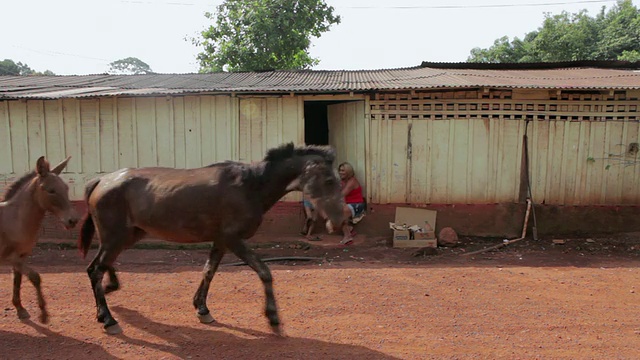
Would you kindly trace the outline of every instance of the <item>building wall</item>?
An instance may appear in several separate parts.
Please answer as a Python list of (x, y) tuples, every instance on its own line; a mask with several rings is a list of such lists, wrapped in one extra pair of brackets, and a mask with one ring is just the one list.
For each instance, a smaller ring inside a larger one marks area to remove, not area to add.
[(73, 156), (62, 177), (70, 183), (70, 193), (72, 200), (81, 200), (86, 182), (94, 177), (126, 167), (165, 166), (179, 168), (190, 168), (204, 166), (216, 161), (239, 158), (238, 127), (238, 99), (227, 96), (187, 96), (183, 97), (151, 97), (9, 101), (0, 101), (0, 142), (2, 149), (0, 160), (0, 183), (5, 185), (35, 167), (35, 162), (39, 156), (44, 155), (54, 164), (69, 155)]
[(527, 133), (530, 161), (533, 198), (535, 202), (556, 205), (640, 205), (640, 157), (638, 153), (640, 109), (638, 91), (599, 93), (516, 90), (499, 91), (467, 90), (377, 94), (370, 100), (370, 134), (371, 176), (370, 194), (373, 203), (452, 204), (478, 204), (511, 203), (522, 201), (524, 180), (523, 153), (523, 136)]
[[(269, 148), (276, 147), (283, 143), (290, 142), (297, 144), (304, 144), (304, 112), (303, 103), (300, 97), (284, 96), (286, 97), (241, 97), (239, 101), (239, 161), (248, 163), (261, 161)], [(286, 201), (301, 201), (300, 193), (295, 192), (286, 195), (282, 200)]]
[[(248, 163), (262, 160), (268, 149), (290, 141), (299, 144), (304, 142), (303, 102), (298, 96), (241, 98), (222, 95), (203, 96), (110, 98), (12, 101), (0, 101), (0, 189), (32, 169), (38, 157), (44, 155), (54, 164), (69, 155), (73, 156), (62, 176), (70, 185), (71, 200), (81, 200), (85, 183), (94, 177), (126, 167), (162, 166), (180, 168), (194, 168), (225, 160), (236, 160)], [(300, 194), (288, 194), (285, 200), (299, 200)]]
[[(640, 157), (637, 144), (640, 140), (639, 92), (581, 93), (524, 90), (502, 91), (465, 90), (380, 94), (334, 105), (329, 113), (341, 135), (329, 134), (338, 149), (339, 159), (353, 162), (359, 177), (364, 180), (369, 204), (511, 204), (521, 202), (523, 194), (522, 140), (526, 130), (530, 155), (533, 198), (536, 203), (556, 206), (575, 205), (640, 205)], [(36, 159), (43, 154), (54, 164), (69, 155), (74, 156), (62, 176), (69, 182), (72, 200), (81, 200), (85, 183), (93, 177), (125, 167), (162, 166), (185, 168), (204, 166), (219, 160), (260, 161), (267, 149), (288, 141), (304, 143), (304, 96), (241, 97), (203, 95), (198, 96), (141, 97), (84, 99), (0, 101), (0, 189), (34, 167)], [(301, 195), (293, 192), (284, 199), (297, 202)], [(287, 211), (299, 213), (299, 205), (292, 202)], [(274, 223), (284, 218), (279, 215), (272, 218)]]

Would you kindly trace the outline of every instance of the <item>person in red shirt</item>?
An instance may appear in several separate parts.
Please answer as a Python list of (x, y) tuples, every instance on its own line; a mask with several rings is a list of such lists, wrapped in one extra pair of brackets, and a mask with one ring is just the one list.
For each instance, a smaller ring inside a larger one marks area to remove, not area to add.
[(343, 237), (341, 244), (347, 245), (353, 243), (353, 229), (349, 222), (357, 223), (364, 215), (366, 208), (361, 186), (355, 175), (353, 166), (347, 162), (342, 162), (337, 169), (341, 180), (342, 194), (345, 199), (344, 216), (351, 221), (345, 221), (342, 227)]

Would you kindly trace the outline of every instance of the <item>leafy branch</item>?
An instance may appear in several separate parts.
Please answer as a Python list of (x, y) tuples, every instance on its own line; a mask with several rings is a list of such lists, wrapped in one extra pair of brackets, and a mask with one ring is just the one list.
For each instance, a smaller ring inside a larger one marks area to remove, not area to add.
[(588, 163), (594, 163), (598, 160), (603, 160), (609, 162), (605, 167), (605, 170), (609, 170), (613, 166), (619, 166), (626, 167), (635, 165), (640, 164), (640, 159), (638, 159), (639, 147), (639, 143), (631, 143), (627, 146), (624, 144), (618, 144), (618, 146), (622, 147), (623, 151), (619, 153), (609, 153), (607, 157), (597, 158), (590, 156), (586, 159)]

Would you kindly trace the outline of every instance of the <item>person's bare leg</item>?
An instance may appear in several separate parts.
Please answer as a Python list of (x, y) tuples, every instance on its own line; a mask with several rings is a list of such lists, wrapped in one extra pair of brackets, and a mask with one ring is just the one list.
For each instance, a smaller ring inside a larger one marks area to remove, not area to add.
[(344, 218), (348, 220), (345, 220), (342, 226), (343, 238), (341, 242), (341, 244), (347, 244), (353, 241), (353, 237), (351, 235), (352, 228), (349, 224), (349, 219), (350, 219), (352, 215), (351, 210), (349, 206), (345, 204), (343, 208)]
[(305, 216), (303, 227), (300, 233), (300, 234), (304, 236), (309, 237), (313, 230), (313, 224), (315, 220), (314, 215), (314, 210), (308, 207), (303, 205)]

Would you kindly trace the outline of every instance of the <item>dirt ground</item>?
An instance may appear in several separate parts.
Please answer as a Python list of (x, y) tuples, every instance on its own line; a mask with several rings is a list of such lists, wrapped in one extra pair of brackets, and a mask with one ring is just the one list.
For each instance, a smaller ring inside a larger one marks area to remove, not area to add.
[(228, 254), (213, 281), (207, 302), (217, 322), (210, 325), (199, 324), (191, 304), (208, 251), (204, 248), (129, 249), (120, 256), (117, 266), (123, 288), (107, 297), (111, 310), (125, 332), (109, 337), (95, 320), (95, 306), (85, 268), (95, 250), (91, 250), (86, 260), (64, 243), (46, 242), (35, 250), (30, 262), (41, 274), (52, 322), (45, 326), (37, 322), (38, 311), (32, 286), (23, 282), (23, 302), (34, 320), (19, 321), (11, 302), (11, 277), (9, 267), (3, 267), (0, 280), (0, 359), (412, 359), (640, 359), (640, 233), (565, 239), (565, 244), (554, 244), (552, 238), (519, 241), (494, 251), (468, 256), (464, 254), (500, 243), (501, 239), (461, 239), (460, 247), (439, 249), (432, 255), (413, 256), (416, 249), (394, 249), (386, 246), (386, 239), (358, 238), (354, 245), (340, 249), (337, 237), (323, 236), (323, 242), (304, 242), (297, 238), (281, 239), (259, 238), (249, 242), (263, 257), (284, 256), (318, 257), (323, 260), (270, 262), (285, 337), (272, 336), (264, 313), (264, 290), (256, 274), (245, 266), (230, 266), (238, 259)]

